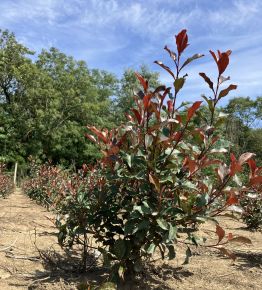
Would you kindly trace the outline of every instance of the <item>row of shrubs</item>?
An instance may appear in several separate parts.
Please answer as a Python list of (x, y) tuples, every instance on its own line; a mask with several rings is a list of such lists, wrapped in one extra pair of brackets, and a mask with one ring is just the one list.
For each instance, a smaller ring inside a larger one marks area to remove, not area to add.
[(0, 197), (5, 197), (9, 194), (13, 192), (14, 188), (12, 177), (7, 173), (5, 171), (5, 164), (0, 164)]
[[(239, 209), (242, 203), (246, 216), (253, 214), (249, 207), (251, 200), (244, 204), (244, 200), (252, 194), (256, 201), (261, 197), (262, 185), (261, 167), (256, 166), (253, 153), (245, 153), (238, 158), (228, 153), (221, 138), (221, 131), (220, 127), (225, 119), (225, 115), (218, 114), (216, 110), (219, 101), (237, 87), (233, 84), (223, 87), (228, 78), (222, 76), (229, 63), (230, 51), (214, 53), (210, 51), (217, 68), (217, 77), (214, 82), (203, 72), (199, 73), (210, 89), (210, 97), (202, 96), (207, 105), (204, 109), (200, 100), (191, 104), (184, 104), (178, 108), (176, 102), (178, 94), (185, 84), (187, 76), (183, 71), (186, 66), (204, 55), (198, 54), (183, 60), (182, 55), (188, 44), (188, 37), (185, 29), (176, 36), (176, 52), (171, 51), (168, 47), (164, 47), (174, 63), (174, 72), (160, 61), (156, 61), (173, 79), (174, 88), (163, 86), (153, 89), (143, 76), (136, 74), (142, 89), (134, 97), (136, 106), (127, 114), (127, 122), (110, 131), (106, 129), (100, 130), (92, 126), (87, 126), (89, 133), (85, 136), (100, 147), (103, 157), (93, 165), (85, 166), (77, 173), (71, 174), (49, 164), (39, 168), (35, 177), (24, 184), (24, 190), (32, 197), (54, 209), (59, 213), (56, 223), (59, 229), (59, 241), (61, 245), (71, 247), (76, 243), (83, 246), (83, 269), (87, 268), (87, 255), (91, 240), (95, 242), (95, 247), (103, 257), (104, 265), (110, 267), (112, 279), (122, 278), (126, 281), (143, 270), (144, 262), (149, 260), (156, 252), (164, 259), (173, 259), (176, 255), (176, 243), (183, 243), (187, 247), (185, 263), (190, 258), (192, 245), (207, 245), (234, 259), (234, 255), (224, 247), (227, 243), (242, 242), (251, 242), (248, 238), (234, 236), (226, 233), (214, 218), (229, 210)], [(213, 220), (215, 224), (214, 233), (218, 236), (216, 241), (206, 241), (191, 229), (207, 220)], [(240, 182), (240, 174), (245, 168), (249, 168), (251, 174)], [(187, 234), (187, 238), (181, 238), (181, 233)]]

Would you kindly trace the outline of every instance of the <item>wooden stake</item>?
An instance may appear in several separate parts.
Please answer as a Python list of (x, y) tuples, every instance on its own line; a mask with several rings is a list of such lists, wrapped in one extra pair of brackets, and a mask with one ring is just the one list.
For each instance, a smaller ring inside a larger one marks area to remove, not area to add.
[(16, 189), (17, 172), (18, 163), (16, 161), (15, 165), (14, 176), (13, 183), (14, 181), (14, 186)]

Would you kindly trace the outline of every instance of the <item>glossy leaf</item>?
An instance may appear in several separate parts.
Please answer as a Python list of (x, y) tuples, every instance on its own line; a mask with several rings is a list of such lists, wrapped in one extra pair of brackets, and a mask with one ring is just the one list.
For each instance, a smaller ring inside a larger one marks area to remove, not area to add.
[(204, 56), (204, 54), (194, 54), (194, 55), (186, 60), (181, 67), (180, 70), (190, 63), (194, 60), (198, 59)]
[(175, 76), (171, 69), (167, 66), (165, 65), (160, 61), (155, 61), (154, 63), (158, 64), (160, 66), (164, 69), (175, 79)]
[(135, 74), (140, 83), (144, 89), (145, 93), (148, 89), (148, 81), (143, 78), (139, 73), (135, 72)]
[(197, 101), (188, 109), (187, 114), (187, 122), (192, 118), (195, 112), (200, 106), (202, 103), (202, 101)]
[(188, 45), (188, 40), (187, 31), (188, 30), (184, 29), (176, 36), (176, 42), (178, 53), (181, 54), (189, 44)]
[(214, 90), (213, 86), (213, 82), (211, 81), (209, 77), (207, 77), (205, 73), (202, 72), (198, 74), (205, 80), (205, 82), (210, 86), (208, 87), (212, 90)]
[(220, 91), (218, 98), (218, 100), (224, 97), (232, 90), (238, 89), (237, 88), (237, 86), (232, 84), (230, 85), (229, 86), (229, 87), (225, 89)]

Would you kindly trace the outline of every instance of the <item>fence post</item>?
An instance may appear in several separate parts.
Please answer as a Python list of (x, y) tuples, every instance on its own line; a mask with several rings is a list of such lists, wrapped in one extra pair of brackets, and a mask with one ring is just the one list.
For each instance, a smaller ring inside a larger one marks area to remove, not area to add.
[(15, 165), (14, 174), (13, 183), (14, 181), (14, 187), (16, 188), (17, 173), (17, 171), (18, 164), (16, 161)]

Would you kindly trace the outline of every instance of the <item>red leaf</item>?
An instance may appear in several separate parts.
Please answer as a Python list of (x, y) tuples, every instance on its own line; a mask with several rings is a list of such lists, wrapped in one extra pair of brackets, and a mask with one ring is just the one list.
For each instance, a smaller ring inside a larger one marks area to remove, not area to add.
[(187, 118), (187, 122), (192, 118), (195, 112), (200, 106), (202, 102), (203, 101), (197, 101), (188, 109)]
[(182, 121), (182, 117), (180, 115), (176, 115), (176, 119), (181, 125)]
[(97, 141), (94, 136), (93, 136), (89, 134), (85, 134), (85, 137), (92, 141), (93, 142), (95, 142), (96, 144)]
[(176, 43), (178, 52), (180, 55), (189, 44), (188, 43), (188, 41), (187, 30), (185, 29), (183, 29), (176, 37)]
[(216, 225), (216, 233), (218, 237), (218, 243), (217, 243), (218, 245), (220, 241), (224, 238), (225, 234), (225, 232), (223, 228), (218, 225)]
[(190, 174), (194, 173), (198, 166), (197, 165), (196, 161), (194, 160), (188, 159), (188, 166), (190, 173)]
[(131, 109), (135, 115), (139, 125), (140, 124), (141, 124), (142, 119), (140, 113), (137, 111), (139, 110), (137, 110), (133, 108)]
[(250, 184), (253, 185), (262, 185), (262, 176), (255, 176), (257, 177), (252, 177), (250, 180)]
[(218, 60), (215, 53), (211, 50), (209, 50), (209, 51), (214, 59), (217, 64), (218, 62)]
[(213, 91), (213, 82), (209, 79), (211, 78), (207, 77), (205, 73), (199, 73), (199, 74), (205, 81), (209, 86), (211, 90), (212, 89)]
[(224, 72), (227, 67), (229, 63), (229, 55), (231, 54), (231, 50), (229, 50), (225, 52), (221, 53), (218, 49), (218, 58), (216, 55), (211, 49), (210, 52), (216, 63), (218, 68), (219, 74), (220, 75)]
[(173, 60), (174, 62), (176, 59), (176, 53), (172, 51), (166, 46), (163, 48), (168, 52), (170, 56)]
[(231, 194), (226, 203), (226, 205), (231, 206), (229, 205), (237, 204), (238, 203), (238, 199), (234, 193), (231, 193)]
[(135, 74), (141, 85), (143, 86), (145, 92), (146, 91), (148, 90), (148, 81), (143, 78), (139, 73), (135, 72)]
[(217, 63), (219, 72), (219, 76), (220, 75), (224, 72), (227, 67), (229, 63), (229, 57), (227, 53), (222, 53)]
[(248, 160), (248, 162), (247, 162), (249, 166), (250, 170), (252, 174), (252, 177), (254, 175), (256, 168), (256, 164), (255, 160), (251, 159), (252, 160)]
[(167, 101), (168, 108), (168, 112), (171, 113), (173, 109), (173, 102), (170, 100)]
[(154, 63), (158, 64), (160, 66), (164, 69), (175, 79), (175, 75), (174, 74), (169, 67), (165, 65), (160, 61), (155, 61)]
[(233, 153), (230, 154), (231, 161), (229, 174), (232, 176), (234, 176), (237, 172), (241, 172), (242, 170), (241, 164), (237, 161)]
[(152, 96), (152, 94), (148, 94), (143, 97), (144, 110), (148, 110), (147, 109), (150, 103), (150, 100)]
[(234, 239), (233, 238), (233, 234), (232, 233), (228, 233), (228, 240)]
[(102, 140), (106, 145), (108, 142), (108, 141), (106, 137), (107, 136), (104, 136), (103, 132), (99, 131), (98, 129), (93, 126), (89, 127), (91, 126), (87, 126), (87, 128), (93, 132), (98, 138), (98, 139)]
[(171, 88), (172, 87), (168, 87), (168, 89), (167, 87), (160, 99), (161, 100), (160, 105), (161, 108), (162, 106), (162, 105), (167, 94), (170, 92)]
[(175, 132), (172, 137), (172, 139), (176, 141), (177, 143), (179, 141), (182, 135), (182, 132)]

